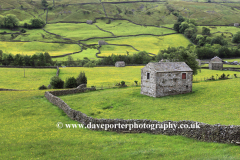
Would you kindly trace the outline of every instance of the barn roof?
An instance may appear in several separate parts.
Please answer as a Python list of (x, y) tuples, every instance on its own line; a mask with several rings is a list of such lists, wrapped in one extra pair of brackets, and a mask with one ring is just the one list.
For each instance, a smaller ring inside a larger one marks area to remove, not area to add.
[(212, 58), (210, 62), (218, 62), (222, 63), (222, 59), (217, 56), (213, 57), (215, 58)]
[(169, 72), (184, 71), (194, 71), (184, 62), (160, 62), (154, 63), (150, 62), (145, 66), (156, 72)]

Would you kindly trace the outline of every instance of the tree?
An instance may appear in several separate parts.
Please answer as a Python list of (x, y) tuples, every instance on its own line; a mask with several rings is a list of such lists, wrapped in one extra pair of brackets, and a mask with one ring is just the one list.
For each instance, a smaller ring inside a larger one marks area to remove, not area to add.
[(42, 6), (47, 7), (48, 7), (48, 4), (46, 0), (42, 0)]
[(205, 27), (202, 27), (202, 35), (210, 35), (210, 29)]
[(173, 29), (179, 33), (181, 23), (180, 22), (176, 22), (178, 23), (175, 23), (173, 28), (175, 28)]
[(179, 17), (178, 15), (178, 20), (176, 21), (180, 22), (180, 23), (185, 21), (185, 18), (184, 17), (180, 15)]
[(179, 32), (182, 33), (184, 33), (185, 29), (187, 29), (189, 26), (190, 25), (186, 22), (182, 22), (180, 26)]
[(218, 36), (214, 38), (211, 40), (211, 45), (215, 44), (226, 45), (229, 43), (221, 36)]
[(77, 86), (78, 86), (82, 84), (87, 84), (87, 77), (85, 76), (85, 72), (80, 72), (80, 73), (76, 80), (77, 84)]
[(240, 32), (236, 32), (238, 33), (234, 34), (233, 39), (232, 37), (232, 42), (235, 43), (240, 43)]
[(174, 52), (170, 54), (169, 59), (171, 60), (175, 59), (174, 60), (181, 62), (185, 62), (193, 71), (193, 75), (195, 75), (199, 72), (196, 70), (200, 69), (198, 65), (198, 62), (196, 61), (197, 57), (197, 55), (193, 52), (190, 50), (186, 49), (182, 47), (179, 47), (177, 52)]
[(71, 78), (67, 78), (65, 82), (65, 88), (76, 88), (77, 87), (77, 83), (75, 78), (73, 77), (69, 77)]
[(15, 15), (11, 14), (6, 14), (8, 15), (4, 16), (3, 21), (3, 27), (12, 29), (13, 28), (18, 27), (19, 21), (19, 20)]
[(51, 65), (52, 63), (52, 59), (48, 52), (45, 52), (44, 55), (46, 63)]
[(42, 19), (38, 18), (33, 18), (35, 19), (31, 19), (31, 27), (34, 28), (40, 28), (44, 27), (45, 23)]
[(59, 78), (58, 76), (55, 76), (51, 78), (51, 82), (50, 83), (54, 90), (55, 89), (60, 89), (64, 87), (64, 81)]

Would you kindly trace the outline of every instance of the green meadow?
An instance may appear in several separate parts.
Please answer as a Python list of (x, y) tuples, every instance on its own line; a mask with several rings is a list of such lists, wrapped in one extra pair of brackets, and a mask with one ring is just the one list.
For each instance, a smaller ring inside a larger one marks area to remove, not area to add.
[(121, 20), (115, 20), (110, 23), (111, 24), (106, 24), (106, 22), (99, 20), (98, 19), (96, 25), (101, 28), (107, 31), (113, 32), (112, 33), (116, 36), (132, 35), (143, 34), (148, 34), (159, 35), (171, 33), (176, 33), (176, 31), (164, 28), (160, 28), (149, 26), (143, 26), (137, 25), (127, 21)]
[[(133, 36), (129, 37), (109, 38), (102, 38), (103, 41), (104, 39), (107, 43), (112, 44), (124, 44), (131, 45), (137, 49), (143, 51), (145, 50), (146, 51), (151, 53), (158, 54), (159, 50), (167, 49), (169, 47), (178, 47), (180, 46), (187, 47), (191, 42), (187, 39), (181, 34), (173, 34), (175, 35), (159, 36)], [(89, 44), (97, 44), (98, 40), (101, 40), (99, 39), (91, 39), (93, 40), (84, 41), (84, 43)]]
[(83, 23), (75, 24), (62, 23), (59, 23), (55, 24), (49, 24), (44, 28), (48, 31), (62, 36), (65, 38), (69, 38), (73, 40), (82, 40), (93, 37), (112, 37), (112, 35), (110, 33), (104, 32), (98, 29), (95, 25), (91, 25)]
[(5, 53), (19, 54), (28, 55), (32, 55), (36, 53), (43, 52), (47, 52), (52, 56), (62, 55), (65, 54), (80, 51), (81, 49), (79, 45), (75, 44), (54, 43), (35, 42), (0, 42), (0, 46), (1, 50)]
[(81, 94), (62, 96), (60, 97), (73, 109), (78, 110), (86, 114), (95, 118), (116, 119), (116, 118), (123, 119), (148, 119), (161, 121), (170, 120), (176, 121), (185, 120), (190, 120), (212, 124), (235, 125), (239, 125), (240, 121), (239, 117), (240, 113), (239, 104), (240, 103), (238, 91), (238, 87), (240, 84), (239, 78), (235, 79), (212, 82), (193, 83), (193, 92), (188, 94), (169, 96), (158, 98), (151, 97), (140, 94), (141, 87), (136, 87), (117, 89), (98, 90), (100, 91)]
[[(96, 49), (86, 49), (88, 50), (83, 50), (83, 51), (79, 53), (69, 55), (74, 59), (72, 60), (76, 61), (78, 59), (82, 60), (85, 56), (86, 57), (90, 59), (97, 59), (96, 54), (97, 52), (98, 54), (98, 50)], [(68, 60), (68, 56), (63, 56), (65, 57), (52, 58), (53, 61), (57, 60), (58, 61), (66, 61)]]
[(106, 45), (102, 45), (102, 47), (100, 49), (101, 53), (97, 55), (102, 56), (111, 56), (112, 54), (117, 55), (127, 55), (127, 53), (130, 55), (136, 53), (138, 53), (138, 51), (134, 50), (132, 47), (128, 46), (122, 46)]
[[(50, 84), (50, 78), (56, 75), (57, 70), (55, 69), (45, 69), (21, 68), (0, 68), (0, 88), (10, 89), (27, 90), (37, 90), (38, 88), (39, 87), (43, 85), (48, 86), (46, 85)], [(24, 69), (25, 71), (25, 78), (24, 75)]]
[[(122, 68), (116, 67), (96, 67), (92, 68), (80, 67), (72, 67), (60, 68), (60, 77), (64, 80), (69, 77), (75, 76), (74, 77), (76, 78), (82, 70), (83, 71), (85, 72), (88, 79), (88, 87), (95, 86), (97, 86), (97, 88), (105, 87), (112, 87), (116, 85), (114, 84), (121, 82), (121, 81), (125, 81), (127, 85), (131, 86), (136, 83), (133, 82), (138, 80), (138, 84), (141, 83), (141, 69), (145, 66), (127, 66)], [(231, 71), (219, 71), (215, 70), (201, 69), (197, 75), (192, 77), (194, 80), (198, 80), (202, 79), (203, 80), (208, 77), (209, 79), (212, 75), (214, 76), (218, 75), (219, 76), (224, 73), (225, 75), (229, 74), (232, 76), (235, 74), (239, 75), (240, 78), (240, 74), (239, 72)]]
[[(44, 96), (44, 91), (28, 90), (30, 91), (1, 91), (0, 106), (0, 123), (1, 159), (56, 159), (60, 157), (64, 159), (167, 159), (191, 160), (193, 159), (239, 159), (240, 155), (240, 147), (230, 144), (211, 143), (198, 141), (193, 139), (180, 136), (155, 135), (143, 133), (139, 134), (128, 134), (100, 131), (93, 131), (86, 129), (58, 129), (55, 125), (59, 122), (66, 124), (77, 124), (77, 122), (72, 120), (56, 106), (50, 103)], [(140, 87), (132, 87), (117, 89), (108, 89), (61, 97), (69, 106), (93, 117), (104, 118), (119, 118), (128, 119), (139, 118), (157, 120), (161, 121), (166, 120), (194, 120), (206, 123), (213, 124), (219, 123), (224, 124), (239, 124), (239, 117), (240, 111), (238, 105), (239, 101), (238, 88), (240, 78), (235, 79), (211, 82), (207, 82), (193, 83), (193, 93), (159, 98), (154, 98), (146, 96), (140, 94)], [(119, 79), (124, 80), (129, 76), (133, 80), (140, 76), (140, 70), (143, 66), (137, 67), (127, 67), (119, 69), (114, 67), (84, 68), (60, 68), (60, 78), (78, 75), (79, 71), (85, 71), (88, 78), (88, 84), (94, 84), (94, 80), (105, 85), (104, 81), (111, 83), (116, 76), (120, 74)], [(24, 80), (19, 76), (23, 69), (12, 69), (0, 68), (1, 75), (7, 74), (4, 78), (0, 77), (0, 82), (6, 79), (0, 88), (6, 88), (16, 86), (20, 89), (31, 89), (38, 84), (48, 84), (50, 77), (55, 75), (56, 69), (28, 69), (26, 76), (29, 81)], [(209, 70), (203, 71), (199, 75), (207, 76)], [(13, 81), (16, 79), (16, 84), (7, 84), (11, 81)], [(35, 77), (30, 78), (30, 71)], [(114, 108), (106, 109), (102, 109), (111, 106)]]
[(238, 15), (240, 12), (239, 10), (235, 9), (234, 10), (229, 7), (216, 3), (205, 3), (191, 2), (177, 1), (179, 2), (172, 1), (170, 4), (177, 10), (181, 11), (179, 12), (182, 16), (190, 18), (195, 19), (198, 24), (201, 25), (207, 24), (208, 26), (209, 24), (216, 25), (228, 25), (231, 23), (235, 23), (238, 21), (240, 21), (240, 17), (235, 15)]

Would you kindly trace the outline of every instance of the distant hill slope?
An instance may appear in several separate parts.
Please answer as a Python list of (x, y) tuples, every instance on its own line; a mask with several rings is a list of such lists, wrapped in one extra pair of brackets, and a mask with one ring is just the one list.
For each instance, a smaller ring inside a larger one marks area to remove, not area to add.
[[(49, 8), (47, 19), (48, 23), (62, 21), (73, 21), (84, 22), (89, 19), (93, 20), (100, 17), (106, 17), (115, 18), (128, 19), (136, 23), (146, 25), (157, 25), (172, 24), (176, 22), (177, 18), (173, 13), (178, 13), (182, 16), (195, 19), (199, 25), (229, 25), (240, 22), (240, 10), (238, 10), (240, 3), (223, 3), (225, 1), (211, 0), (212, 3), (203, 3), (203, 0), (195, 0), (199, 2), (175, 1), (170, 0), (166, 1), (155, 0), (155, 2), (148, 0), (140, 1), (135, 4), (136, 0), (127, 1), (125, 0), (101, 0), (103, 1), (96, 0), (47, 0)], [(21, 20), (21, 24), (28, 21), (35, 16), (46, 20), (46, 11), (39, 0), (0, 0), (0, 15), (14, 14)], [(239, 2), (234, 0), (229, 2)], [(117, 3), (110, 3), (112, 2), (119, 2)], [(127, 2), (129, 3), (122, 3)], [(90, 3), (92, 4), (85, 4)]]

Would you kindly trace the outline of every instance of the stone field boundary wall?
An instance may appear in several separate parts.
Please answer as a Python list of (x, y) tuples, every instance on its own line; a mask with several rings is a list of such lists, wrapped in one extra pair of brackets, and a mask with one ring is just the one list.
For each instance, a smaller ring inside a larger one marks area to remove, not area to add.
[[(108, 131), (120, 132), (125, 133), (149, 133), (153, 134), (176, 135), (181, 135), (187, 137), (196, 139), (202, 141), (210, 142), (229, 143), (240, 144), (240, 126), (228, 125), (229, 126), (217, 124), (213, 125), (206, 124), (193, 121), (166, 121), (160, 122), (155, 120), (139, 119), (130, 119), (126, 120), (120, 119), (99, 119), (90, 117), (83, 113), (79, 111), (74, 110), (68, 106), (65, 102), (58, 97), (57, 96), (79, 93), (96, 90), (95, 88), (86, 88), (86, 85), (81, 85), (75, 89), (67, 90), (53, 91), (45, 92), (45, 97), (53, 104), (57, 106), (64, 111), (67, 115), (69, 117), (73, 120), (75, 120), (85, 125), (86, 126), (91, 123), (92, 124), (109, 124), (107, 125), (116, 124), (135, 124), (133, 123), (140, 124), (155, 124), (163, 125), (168, 123), (175, 124), (179, 126), (182, 124), (187, 124), (189, 125), (199, 123), (199, 128), (186, 128), (166, 129), (156, 128), (155, 130), (151, 130), (151, 128), (132, 128), (130, 131), (129, 128), (108, 128), (107, 132)], [(92, 130), (106, 130), (103, 128), (99, 128), (89, 128)]]

